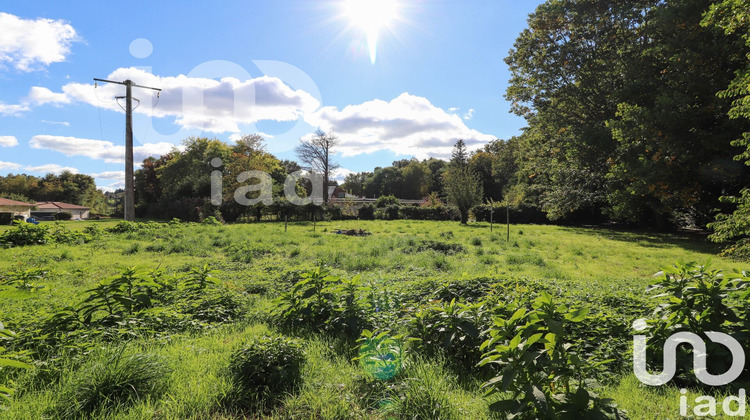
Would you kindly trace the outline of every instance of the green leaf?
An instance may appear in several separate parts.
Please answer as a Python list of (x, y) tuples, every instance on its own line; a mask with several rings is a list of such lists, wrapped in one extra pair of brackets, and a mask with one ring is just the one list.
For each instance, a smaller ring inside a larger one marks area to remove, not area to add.
[(582, 411), (587, 410), (590, 399), (590, 395), (585, 389), (581, 387), (576, 392), (573, 397), (573, 402), (578, 410)]
[(8, 359), (6, 359), (0, 358), (0, 366), (5, 366), (10, 367), (27, 369), (31, 368), (31, 365), (19, 361)]

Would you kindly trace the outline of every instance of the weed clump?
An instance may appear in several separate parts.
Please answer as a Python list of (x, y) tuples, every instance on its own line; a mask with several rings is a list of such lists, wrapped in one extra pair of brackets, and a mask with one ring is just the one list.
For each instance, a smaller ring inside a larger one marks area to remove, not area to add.
[(160, 395), (166, 390), (168, 377), (171, 371), (166, 361), (161, 357), (151, 354), (141, 353), (126, 355), (122, 348), (114, 351), (107, 352), (76, 374), (77, 378), (73, 382), (64, 396), (58, 409), (61, 418), (75, 418), (85, 414), (104, 413), (113, 408), (132, 405), (139, 400)]
[(255, 408), (268, 408), (276, 403), (284, 394), (296, 391), (302, 382), (302, 369), (306, 359), (301, 341), (280, 336), (257, 338), (243, 346), (232, 355), (229, 367), (230, 376), (237, 396), (237, 401), (243, 405)]

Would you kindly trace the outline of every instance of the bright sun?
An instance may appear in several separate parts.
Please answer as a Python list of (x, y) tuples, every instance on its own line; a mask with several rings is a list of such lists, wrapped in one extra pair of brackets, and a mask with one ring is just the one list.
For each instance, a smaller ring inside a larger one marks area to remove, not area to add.
[(397, 17), (398, 9), (398, 4), (397, 0), (345, 0), (345, 13), (352, 23), (360, 28), (366, 33), (370, 56), (372, 63), (376, 60), (378, 36), (380, 30), (388, 25), (390, 21)]

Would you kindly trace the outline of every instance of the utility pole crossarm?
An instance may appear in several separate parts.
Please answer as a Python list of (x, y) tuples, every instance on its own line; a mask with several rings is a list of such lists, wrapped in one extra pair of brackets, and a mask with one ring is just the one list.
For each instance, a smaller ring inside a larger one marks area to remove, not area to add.
[(134, 192), (133, 143), (132, 120), (132, 88), (135, 87), (154, 90), (160, 93), (161, 89), (147, 86), (138, 85), (129, 80), (121, 81), (114, 81), (103, 79), (94, 78), (95, 81), (109, 83), (124, 85), (126, 88), (126, 94), (124, 98), (126, 99), (126, 124), (125, 147), (125, 189), (124, 212), (124, 219), (128, 221), (135, 221), (135, 212), (134, 203), (135, 197)]
[(130, 84), (132, 86), (130, 87), (135, 87), (154, 90), (155, 91), (162, 91), (162, 89), (158, 88), (141, 85), (136, 84), (131, 81), (128, 80), (121, 82), (109, 80), (106, 79), (94, 78), (95, 81), (108, 83), (124, 85)]

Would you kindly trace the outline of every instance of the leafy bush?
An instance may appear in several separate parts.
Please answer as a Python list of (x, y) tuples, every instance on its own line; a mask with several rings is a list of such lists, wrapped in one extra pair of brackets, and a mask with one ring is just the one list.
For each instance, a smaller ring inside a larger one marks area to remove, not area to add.
[[(509, 213), (511, 223), (518, 224), (548, 224), (549, 220), (543, 211), (538, 208), (527, 206), (511, 206)], [(491, 218), (491, 205), (487, 204), (483, 204), (472, 207), (471, 211), (476, 221), (480, 221), (489, 222)], [(504, 223), (506, 219), (506, 207), (495, 202), (494, 207), (494, 214), (492, 218), (495, 223)]]
[(385, 217), (389, 220), (395, 220), (399, 218), (399, 211), (400, 207), (399, 205), (391, 204), (393, 205), (388, 205), (385, 209)]
[(431, 303), (420, 308), (415, 312), (409, 323), (409, 336), (419, 339), (417, 346), (425, 355), (433, 356), (444, 355), (451, 364), (465, 371), (474, 369), (481, 359), (482, 354), (479, 348), (483, 340), (482, 330), (488, 323), (489, 314), (484, 310), (484, 303), (466, 304), (458, 302), (454, 299), (447, 303)]
[(59, 212), (54, 215), (55, 220), (66, 221), (71, 220), (72, 218), (72, 213), (68, 212)]
[(18, 221), (13, 222), (14, 227), (0, 235), (0, 244), (5, 244), (8, 246), (17, 246), (40, 245), (46, 244), (50, 239), (49, 227), (45, 225), (36, 225)]
[(229, 367), (230, 374), (235, 390), (240, 394), (240, 400), (246, 404), (272, 404), (286, 393), (295, 391), (302, 382), (302, 368), (306, 359), (302, 344), (299, 340), (292, 339), (281, 336), (258, 338), (246, 344), (232, 355)]
[(403, 218), (413, 220), (453, 221), (458, 220), (460, 216), (457, 210), (453, 207), (442, 206), (432, 207), (421, 207), (404, 205), (400, 207), (400, 213)]
[(359, 219), (364, 220), (374, 220), (375, 218), (375, 207), (369, 204), (366, 204), (361, 207), (360, 207), (358, 211), (358, 215)]
[(217, 217), (212, 216), (207, 216), (201, 223), (204, 225), (208, 225), (219, 226), (223, 224), (216, 218)]
[(275, 308), (273, 316), (282, 327), (289, 329), (305, 328), (315, 331), (323, 331), (352, 338), (358, 336), (363, 329), (370, 327), (368, 303), (363, 297), (370, 289), (362, 285), (359, 276), (349, 280), (331, 275), (329, 271), (319, 267), (302, 275), (302, 279), (293, 286), (289, 292), (285, 292), (275, 300)]
[(380, 208), (385, 208), (389, 206), (398, 206), (400, 205), (400, 201), (393, 195), (386, 195), (388, 196), (383, 196), (379, 197), (376, 201), (375, 207)]
[(500, 374), (484, 384), (490, 394), (501, 393), (508, 396), (490, 405), (491, 410), (503, 413), (510, 417), (521, 419), (556, 418), (586, 418), (593, 414), (606, 418), (617, 418), (618, 412), (607, 401), (598, 398), (588, 390), (594, 371), (609, 360), (595, 362), (586, 358), (568, 338), (570, 324), (585, 321), (588, 310), (570, 309), (564, 305), (556, 305), (549, 293), (543, 292), (534, 300), (531, 311), (521, 306), (509, 317), (496, 317), (489, 331), (490, 338), (482, 344), (481, 349), (486, 351), (479, 366), (496, 365)]
[[(750, 348), (750, 307), (747, 303), (750, 296), (749, 272), (736, 272), (725, 275), (719, 270), (711, 269), (709, 265), (699, 265), (691, 261), (690, 263), (678, 263), (657, 273), (658, 277), (647, 290), (659, 292), (655, 297), (660, 303), (647, 323), (650, 338), (647, 343), (648, 354), (653, 355), (653, 368), (661, 365), (664, 345), (667, 339), (675, 333), (686, 331), (699, 335), (706, 343), (707, 359), (707, 370), (713, 374), (726, 372), (730, 367), (732, 359), (725, 346), (708, 339), (706, 332), (714, 331), (729, 334), (745, 348)], [(677, 369), (676, 380), (682, 384), (699, 385), (693, 372), (693, 354), (684, 346), (677, 346)], [(744, 381), (750, 378), (750, 371), (746, 368), (743, 374)]]
[(163, 358), (150, 354), (137, 354), (125, 355), (123, 348), (114, 351), (106, 352), (87, 366), (80, 372), (76, 372), (76, 377), (63, 397), (59, 409), (62, 418), (75, 418), (85, 414), (102, 413), (119, 406), (129, 406), (139, 400), (160, 395), (166, 390), (171, 369)]

